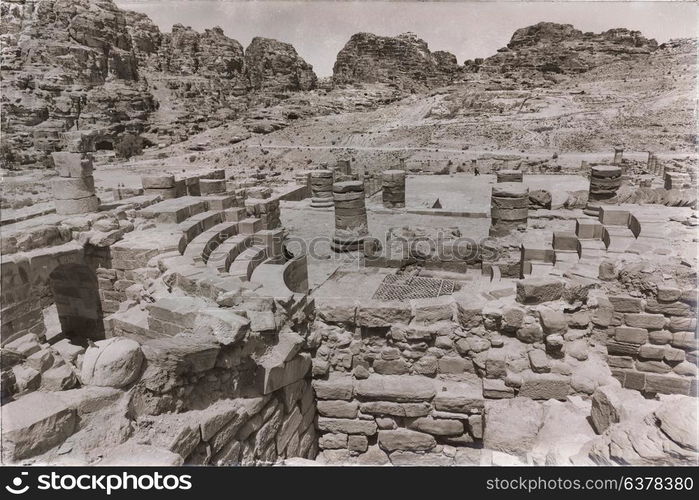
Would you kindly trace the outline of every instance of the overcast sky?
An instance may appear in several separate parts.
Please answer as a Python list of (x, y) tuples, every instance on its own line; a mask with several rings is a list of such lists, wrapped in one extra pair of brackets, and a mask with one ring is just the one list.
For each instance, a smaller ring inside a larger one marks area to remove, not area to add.
[(114, 0), (121, 7), (146, 13), (164, 31), (169, 31), (173, 24), (180, 23), (200, 31), (217, 25), (246, 47), (254, 36), (263, 36), (291, 43), (305, 60), (313, 65), (318, 76), (330, 76), (336, 55), (353, 33), (362, 31), (391, 36), (408, 31), (414, 32), (427, 41), (431, 50), (446, 50), (455, 54), (460, 62), (478, 57), (487, 57), (506, 44), (516, 29), (543, 21), (573, 24), (579, 30), (600, 32), (617, 26), (637, 30), (661, 43), (673, 38), (697, 36), (699, 8), (696, 3), (663, 1), (603, 2), (522, 2), (500, 1), (463, 2), (455, 1), (434, 2), (424, 1), (335, 1), (313, 0), (302, 1), (243, 0)]

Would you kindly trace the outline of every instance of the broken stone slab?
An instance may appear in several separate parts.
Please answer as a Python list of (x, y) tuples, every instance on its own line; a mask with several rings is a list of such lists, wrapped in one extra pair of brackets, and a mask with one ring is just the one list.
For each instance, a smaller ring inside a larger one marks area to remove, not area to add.
[(699, 440), (697, 432), (697, 407), (695, 398), (679, 397), (674, 398), (668, 398), (655, 412), (655, 416), (660, 423), (660, 429), (673, 441), (682, 447), (689, 450), (699, 451)]
[(538, 304), (551, 301), (558, 300), (563, 296), (565, 285), (563, 281), (552, 278), (528, 278), (517, 281), (516, 288), (517, 292), (516, 297), (517, 302), (525, 304)]
[(372, 375), (366, 379), (357, 381), (355, 388), (355, 393), (360, 399), (389, 401), (398, 402), (413, 402), (428, 401), (433, 399), (436, 393), (434, 381), (428, 377), (420, 376), (412, 376), (408, 377), (397, 375)]
[(82, 363), (81, 378), (83, 384), (112, 387), (123, 387), (133, 382), (139, 377), (144, 357), (138, 342), (125, 338), (117, 337), (96, 342), (86, 350)]
[(42, 375), (41, 380), (43, 389), (49, 391), (61, 391), (73, 388), (77, 383), (77, 379), (71, 368), (66, 364), (65, 364), (46, 370)]
[(544, 420), (544, 409), (542, 405), (526, 397), (516, 397), (518, 398), (488, 401), (485, 406), (485, 426), (483, 438), (483, 444), (485, 448), (519, 456), (524, 455), (532, 449)]
[(68, 403), (55, 394), (34, 392), (2, 406), (1, 410), (2, 418), (2, 455), (4, 463), (10, 463), (26, 458), (41, 454), (60, 444), (77, 430), (77, 411)]
[(501, 379), (483, 379), (483, 397), (490, 399), (499, 399), (512, 398), (515, 396), (513, 388), (506, 385), (505, 381)]
[(311, 366), (311, 358), (309, 353), (299, 353), (291, 360), (286, 362), (272, 355), (259, 363), (256, 374), (256, 385), (263, 394), (268, 394), (305, 377), (309, 373)]
[(214, 367), (220, 350), (219, 344), (212, 338), (207, 339), (199, 336), (183, 334), (171, 337), (155, 339), (144, 342), (142, 349), (148, 364), (142, 379), (147, 380), (149, 384), (166, 385), (174, 383), (175, 373), (199, 373), (207, 371)]
[(592, 396), (590, 418), (596, 433), (601, 434), (614, 424), (635, 417), (641, 418), (645, 415), (653, 411), (654, 407), (651, 403), (646, 403), (645, 399), (639, 392), (632, 390), (624, 389), (616, 385), (604, 385), (597, 388)]
[(435, 381), (436, 393), (433, 403), (437, 410), (458, 413), (470, 413), (482, 409), (484, 405), (482, 382), (477, 378), (464, 382)]
[(196, 335), (211, 336), (224, 346), (232, 345), (242, 340), (250, 329), (250, 320), (229, 310), (218, 308), (208, 308), (199, 312), (196, 317), (194, 332)]

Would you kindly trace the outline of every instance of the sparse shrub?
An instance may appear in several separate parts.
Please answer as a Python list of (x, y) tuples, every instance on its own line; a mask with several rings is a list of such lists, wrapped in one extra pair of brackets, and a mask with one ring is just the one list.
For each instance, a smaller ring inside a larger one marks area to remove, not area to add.
[(144, 143), (141, 137), (130, 133), (126, 133), (118, 140), (114, 143), (114, 148), (116, 156), (127, 159), (142, 153)]

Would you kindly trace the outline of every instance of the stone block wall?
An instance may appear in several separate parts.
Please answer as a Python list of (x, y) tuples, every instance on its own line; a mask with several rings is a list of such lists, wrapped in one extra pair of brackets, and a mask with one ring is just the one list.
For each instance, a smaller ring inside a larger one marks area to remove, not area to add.
[(649, 394), (674, 394), (697, 395), (697, 327), (696, 290), (681, 290), (677, 288), (659, 288), (653, 296), (643, 298), (624, 295), (609, 295), (603, 302), (604, 314), (599, 315), (597, 322), (606, 329), (608, 362), (613, 374), (625, 388), (637, 390)]
[(355, 379), (349, 374), (336, 374), (325, 380), (315, 380), (313, 385), (317, 399), (319, 447), (323, 452), (322, 459), (329, 463), (372, 465), (392, 464), (397, 465), (436, 464), (448, 465), (457, 453), (456, 447), (475, 446), (483, 438), (483, 417), (484, 401), (480, 392), (480, 385), (472, 385), (456, 382), (441, 381), (422, 376), (372, 375), (365, 379)]
[(613, 380), (605, 362), (606, 352), (592, 321), (598, 310), (595, 301), (588, 301), (589, 284), (543, 279), (523, 281), (516, 296), (489, 299), (461, 290), (449, 296), (393, 302), (370, 300), (354, 303), (348, 299), (316, 298), (316, 316), (307, 342), (314, 349), (313, 372), (319, 415), (317, 427), (322, 458), (329, 462), (417, 464), (423, 459), (431, 463), (466, 463), (468, 450), (479, 447), (485, 422), (482, 410), (489, 400), (520, 398), (543, 401), (553, 399), (563, 401), (574, 395), (589, 396), (600, 386)]

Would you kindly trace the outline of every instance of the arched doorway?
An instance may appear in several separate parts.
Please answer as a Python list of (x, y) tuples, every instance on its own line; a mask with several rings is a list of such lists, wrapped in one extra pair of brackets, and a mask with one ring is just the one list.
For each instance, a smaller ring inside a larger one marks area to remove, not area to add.
[(58, 266), (49, 274), (49, 283), (53, 295), (63, 334), (70, 338), (77, 343), (85, 343), (85, 339), (96, 340), (105, 339), (105, 333), (103, 319), (103, 313), (101, 305), (97, 278), (94, 272), (85, 264), (69, 263)]

